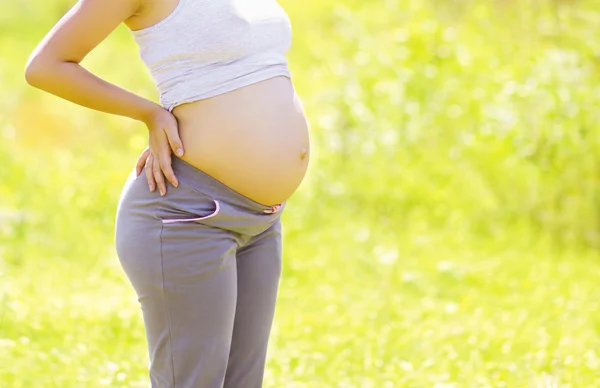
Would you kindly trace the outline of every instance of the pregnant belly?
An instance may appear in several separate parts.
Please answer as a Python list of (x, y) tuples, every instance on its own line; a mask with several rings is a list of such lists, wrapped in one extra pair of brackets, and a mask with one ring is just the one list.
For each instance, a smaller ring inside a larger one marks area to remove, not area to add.
[(302, 106), (289, 79), (285, 77), (277, 77), (215, 97), (179, 106), (173, 112), (178, 119), (180, 135), (185, 149), (183, 160), (217, 179), (239, 193), (261, 204), (272, 205), (286, 201), (298, 187), (306, 174), (310, 151), (308, 127)]

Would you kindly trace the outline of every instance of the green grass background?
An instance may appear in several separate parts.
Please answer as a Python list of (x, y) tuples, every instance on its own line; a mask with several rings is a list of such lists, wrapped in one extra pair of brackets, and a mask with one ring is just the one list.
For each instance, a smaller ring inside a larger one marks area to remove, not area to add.
[[(307, 179), (290, 201), (285, 215), (285, 262), (264, 387), (304, 388), (339, 387), (381, 388), (400, 387), (600, 387), (600, 177), (600, 5), (599, 1), (531, 0), (361, 0), (282, 0), (294, 25), (294, 42), (289, 57), (295, 84), (309, 115), (314, 151)], [(139, 123), (86, 110), (26, 86), (23, 75), (24, 64), (33, 47), (72, 3), (66, 0), (0, 2), (0, 388), (41, 387), (148, 387), (146, 346), (138, 303), (116, 259), (113, 243), (114, 212), (121, 187), (147, 140), (144, 127)], [(155, 100), (157, 94), (126, 29), (122, 27), (85, 60), (85, 66), (109, 80)]]

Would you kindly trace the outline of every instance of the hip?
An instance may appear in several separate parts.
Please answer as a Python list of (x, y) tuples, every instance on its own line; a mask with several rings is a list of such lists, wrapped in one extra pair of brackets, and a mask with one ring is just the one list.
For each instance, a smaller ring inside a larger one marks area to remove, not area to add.
[(142, 285), (149, 279), (162, 279), (161, 271), (165, 266), (188, 266), (196, 268), (200, 265), (220, 266), (229, 253), (267, 235), (279, 242), (281, 238), (281, 215), (285, 207), (285, 203), (275, 206), (265, 206), (253, 201), (178, 158), (173, 158), (173, 168), (181, 184), (176, 188), (170, 185), (165, 196), (149, 191), (144, 174), (136, 177), (135, 170), (131, 173), (122, 191), (116, 214), (115, 243), (117, 253), (126, 271), (135, 283)]

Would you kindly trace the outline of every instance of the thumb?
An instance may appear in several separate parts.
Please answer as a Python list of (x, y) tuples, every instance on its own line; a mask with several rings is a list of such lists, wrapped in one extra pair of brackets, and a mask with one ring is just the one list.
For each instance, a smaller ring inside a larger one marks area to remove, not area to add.
[(179, 136), (178, 130), (176, 126), (168, 126), (165, 130), (169, 144), (174, 154), (180, 157), (183, 156), (184, 152), (183, 145), (181, 140)]

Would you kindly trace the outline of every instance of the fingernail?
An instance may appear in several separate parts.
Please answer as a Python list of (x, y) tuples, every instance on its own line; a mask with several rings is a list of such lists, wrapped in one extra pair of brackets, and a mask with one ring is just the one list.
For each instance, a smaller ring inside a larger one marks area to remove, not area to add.
[(155, 191), (155, 187), (152, 185), (150, 185), (150, 190), (151, 192)]
[(161, 196), (165, 196), (166, 193), (163, 191), (161, 191)]
[(182, 148), (178, 148), (180, 149), (177, 149), (177, 156), (181, 156), (185, 153), (184, 152)]

